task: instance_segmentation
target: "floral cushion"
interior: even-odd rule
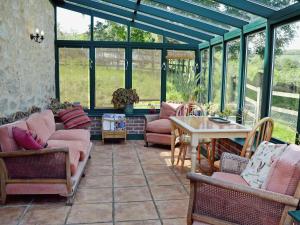
[[[254,154],[247,165],[245,169],[241,174],[241,175],[251,187],[257,188],[261,188],[262,185],[266,179],[271,168],[272,163],[275,159],[275,158],[279,156],[283,153],[287,146],[286,144],[275,144],[267,142],[262,142],[258,147]]]

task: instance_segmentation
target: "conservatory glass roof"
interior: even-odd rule
[[[63,0],[59,1],[65,8],[84,13],[107,19],[120,23],[155,33],[190,44],[198,44],[209,41],[216,36],[221,36],[230,31],[237,29],[242,29],[244,26],[256,21],[275,20],[300,10],[300,4],[299,0],[241,0],[237,1],[227,0]]]

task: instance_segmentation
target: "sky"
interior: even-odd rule
[[[90,24],[90,16],[64,9],[60,8],[57,8],[57,12],[58,22],[60,25],[61,30],[67,33],[83,33],[87,31]],[[297,34],[294,40],[290,45],[285,48],[288,50],[292,50],[296,49],[300,50],[300,21],[296,23],[298,24]]]

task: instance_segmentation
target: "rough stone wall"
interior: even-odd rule
[[[132,117],[127,117],[126,120],[126,124],[127,134],[140,134],[138,135],[144,134],[144,126],[145,120],[143,116],[134,116]],[[90,117],[92,121],[92,124],[90,129],[91,131],[91,135],[97,136],[101,135],[102,131],[102,118],[100,117]]]
[[[1,0],[0,3],[0,114],[6,115],[17,111],[26,110],[34,105],[44,108],[49,97],[55,97],[55,70],[54,37],[54,9],[49,0]],[[45,40],[40,44],[30,40],[30,33],[34,32],[36,28],[45,31]]]

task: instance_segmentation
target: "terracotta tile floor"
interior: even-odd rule
[[[185,225],[189,194],[189,182],[185,177],[190,165],[187,160],[185,171],[181,171],[179,167],[172,168],[170,165],[170,152],[167,148],[151,146],[145,149],[143,141],[127,141],[127,143],[110,143],[103,145],[102,142],[94,142],[95,146],[92,153],[92,157],[86,168],[86,175],[81,181],[74,202],[73,206],[66,206],[64,198],[57,196],[9,196],[8,203],[4,206],[0,206],[0,224],[6,225],[15,224],[52,225],[73,224],[124,225]]]

